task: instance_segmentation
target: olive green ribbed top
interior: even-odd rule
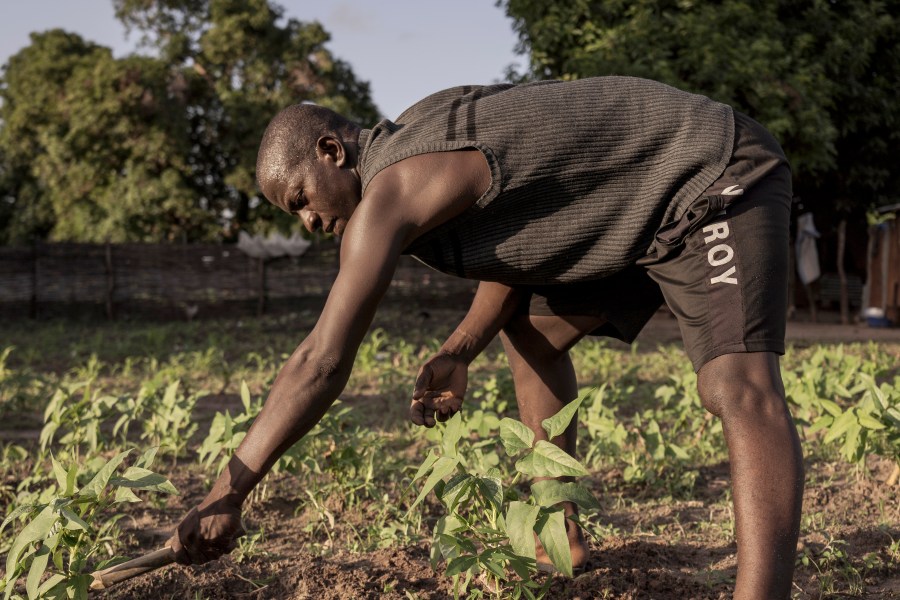
[[[415,240],[405,251],[440,271],[473,279],[503,282],[510,285],[564,283],[602,278],[625,268],[649,251],[658,227],[677,218],[721,174],[731,157],[734,135],[732,108],[657,82],[629,77],[598,77],[568,82],[546,81],[518,85],[462,86],[438,92],[413,105],[394,121],[384,120],[360,134],[362,191],[379,171],[405,158],[423,153],[472,148],[481,149],[491,170],[492,182],[487,192],[467,211]]]

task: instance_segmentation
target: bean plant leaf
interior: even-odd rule
[[[519,501],[511,501],[506,515],[506,529],[513,551],[518,555],[533,559],[535,559],[534,527],[539,513],[539,507]]]
[[[467,570],[479,561],[477,556],[461,556],[451,560],[447,565],[446,576],[451,577]]]
[[[885,415],[896,425],[900,428],[900,411],[896,408],[892,407],[885,410]]]
[[[561,502],[572,502],[584,509],[600,509],[600,504],[586,487],[574,482],[563,482],[556,480],[544,480],[533,483],[531,489],[533,498],[539,506],[549,507]]]
[[[847,429],[846,434],[846,438],[842,447],[841,451],[843,455],[848,462],[856,462],[862,459],[865,448],[865,433],[860,425],[854,420]]]
[[[675,444],[669,443],[667,446],[667,450],[673,454],[677,458],[681,460],[689,460],[689,455],[685,450],[679,446]]]
[[[130,488],[126,487],[118,487],[115,494],[114,501],[117,503],[129,502],[130,503],[136,503],[141,502],[141,498],[136,495]]]
[[[535,525],[535,530],[544,549],[555,567],[561,572],[570,577],[574,576],[569,545],[566,530],[565,517],[562,510],[549,511],[542,508]]]
[[[564,432],[576,414],[579,407],[585,399],[596,391],[593,387],[581,392],[577,398],[567,404],[558,412],[553,416],[542,421],[542,426],[548,437],[551,440]]]
[[[108,481],[114,485],[137,489],[154,491],[174,494],[178,494],[177,490],[174,486],[165,476],[140,467],[129,467],[121,477],[113,477]]]
[[[836,402],[826,399],[820,399],[819,402],[820,406],[829,414],[833,417],[837,417],[841,415],[842,411],[840,407]]]
[[[852,425],[856,423],[856,418],[852,410],[848,410],[835,419],[823,441],[827,444],[837,439],[847,432],[847,431]]]
[[[58,483],[60,491],[63,495],[67,495],[67,481],[68,479],[66,470],[55,458],[51,453],[51,462],[53,471]]]
[[[7,525],[20,516],[28,512],[36,509],[40,505],[30,504],[20,506],[15,509],[5,518],[0,526],[0,534],[5,529]]]
[[[500,437],[506,452],[510,455],[514,455],[525,449],[531,448],[534,442],[534,432],[522,423],[509,417],[504,417],[500,422]]]
[[[413,478],[413,481],[416,481],[425,475],[432,467],[437,460],[438,456],[433,450],[429,450],[428,454],[422,463],[419,467],[416,473]]]
[[[145,451],[135,462],[135,467],[141,467],[146,469],[150,468],[154,460],[159,449],[159,446],[153,446]]]
[[[463,434],[463,427],[461,413],[459,411],[447,421],[442,436],[441,447],[443,455],[449,457],[457,455],[456,446]]]
[[[82,574],[68,579],[67,591],[70,591],[74,594],[71,596],[75,600],[88,600],[88,589],[93,580],[92,574]]]
[[[835,418],[829,414],[821,416],[813,423],[811,427],[806,431],[807,435],[811,435],[821,430],[830,428],[834,422]]]
[[[476,478],[468,473],[460,473],[455,475],[449,480],[444,488],[439,495],[441,500],[450,512],[454,512],[457,506],[465,497],[467,493],[475,482]]]
[[[503,498],[503,488],[501,480],[498,476],[488,476],[477,478],[477,484],[484,498],[488,500],[498,512],[502,510]]]
[[[440,518],[435,525],[433,541],[430,558],[433,570],[437,568],[437,563],[443,558],[448,559],[458,556],[460,545],[457,538],[453,535],[458,529],[465,528],[465,524],[455,515],[449,514]]]
[[[47,567],[51,553],[49,548],[45,547],[41,547],[36,553],[33,558],[26,581],[26,590],[29,600],[32,600],[39,597],[39,587],[40,581]]]
[[[505,558],[504,554],[497,548],[489,548],[479,556],[479,562],[484,568],[495,576],[500,582],[507,578],[503,565],[501,561]]]
[[[60,508],[60,514],[68,520],[64,528],[69,530],[88,531],[91,529],[90,525],[68,508]]]
[[[46,423],[41,432],[39,439],[41,450],[45,450],[46,448],[52,440],[55,433],[59,426],[56,422],[51,421]]]
[[[875,418],[869,414],[861,411],[857,413],[857,417],[859,424],[868,429],[873,430],[877,430],[884,429],[885,425]]]
[[[118,467],[133,450],[129,449],[118,454],[108,461],[95,475],[88,484],[83,487],[81,491],[81,496],[91,496],[99,498],[110,479],[112,475]]]
[[[26,525],[13,542],[7,556],[6,569],[6,573],[13,573],[23,551],[31,544],[46,537],[58,519],[58,517],[52,505],[48,505],[30,522]]]
[[[650,419],[641,434],[644,440],[647,451],[654,460],[660,461],[665,458],[666,447],[658,423],[655,419]]]
[[[545,440],[539,440],[535,445],[532,451],[524,457],[516,462],[516,470],[524,474],[535,477],[585,476],[589,473],[579,462],[557,446]]]
[[[61,583],[65,581],[65,576],[58,573],[50,576],[47,580],[42,583],[38,589],[38,597],[43,597],[47,594],[49,596],[48,592]],[[58,595],[53,595],[50,597],[63,597]]]
[[[245,412],[249,412],[250,408],[251,400],[251,396],[248,385],[244,379],[241,382],[240,396],[241,396],[242,403],[245,409]]]
[[[457,457],[441,456],[435,463],[431,473],[424,484],[422,489],[414,502],[410,507],[410,511],[423,500],[439,481],[442,481],[444,477],[450,474],[455,469],[459,462]]]

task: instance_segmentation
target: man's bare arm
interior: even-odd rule
[[[198,563],[213,559],[233,548],[235,537],[241,535],[240,514],[243,501],[281,455],[311,429],[321,418],[342,391],[349,377],[356,352],[372,320],[379,301],[390,283],[400,253],[407,240],[409,227],[387,223],[382,218],[380,227],[372,223],[362,229],[351,221],[341,248],[341,269],[316,326],[283,366],[258,417],[206,498],[184,518],[170,542],[179,563]],[[365,221],[365,210],[359,219]]]
[[[366,198],[357,208],[349,222],[342,245],[340,271],[316,326],[283,367],[262,410],[245,438],[203,502],[184,518],[170,542],[180,562],[206,562],[233,548],[235,535],[240,535],[240,507],[244,499],[284,452],[314,426],[341,392],[347,382],[357,350],[371,322],[378,304],[389,284],[401,252],[417,236],[465,210],[483,194],[491,177],[484,158],[477,152],[449,152],[416,156],[402,161],[378,174],[369,186]]]
[[[471,363],[500,331],[513,315],[523,294],[514,288],[495,282],[481,282],[468,312],[461,323],[442,345],[440,352],[452,355],[467,363]]]
[[[414,424],[432,427],[437,421],[444,421],[460,409],[467,386],[467,367],[484,349],[512,317],[523,298],[523,293],[509,286],[492,282],[482,282],[479,286],[468,313],[460,324],[444,343],[437,355],[429,359],[420,369],[416,379],[409,417]]]

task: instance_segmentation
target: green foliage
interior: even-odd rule
[[[47,452],[55,441],[62,446],[77,459],[86,452],[93,454],[106,446],[101,431],[101,424],[112,415],[117,402],[117,397],[102,394],[93,388],[93,380],[90,379],[76,383],[64,384],[57,389],[44,411],[44,426],[40,435],[41,452]]]
[[[140,29],[147,44],[157,49],[168,63],[179,68],[185,79],[191,83],[192,99],[198,109],[192,115],[198,143],[194,154],[199,170],[213,180],[222,198],[227,198],[236,223],[244,227],[265,226],[282,215],[258,196],[255,184],[255,162],[258,145],[267,122],[281,107],[310,100],[367,125],[379,118],[366,83],[357,80],[348,64],[335,58],[325,46],[330,36],[318,22],[304,23],[294,19],[284,19],[283,9],[267,0],[240,2],[232,0],[181,0],[169,1],[115,0],[116,14],[127,26]]]
[[[888,356],[876,354],[871,361],[857,355],[847,353],[842,346],[834,350],[819,349],[809,358],[801,363],[797,371],[785,371],[784,378],[786,394],[802,432],[808,438],[819,434],[825,446],[838,445],[840,454],[846,461],[863,465],[867,455],[878,454],[900,463],[900,381],[878,383],[891,363]]]
[[[114,511],[122,504],[141,501],[133,491],[142,490],[163,493],[178,493],[169,481],[149,469],[156,452],[155,448],[146,452],[131,466],[122,471],[122,465],[132,450],[120,452],[100,466],[82,487],[77,484],[88,472],[74,462],[67,468],[52,458],[52,464],[56,482],[41,493],[38,501],[19,505],[7,515],[0,527],[0,533],[9,525],[22,520],[25,524],[13,540],[6,557],[5,576],[0,582],[0,590],[5,592],[4,598],[22,598],[16,591],[16,582],[24,575],[26,579],[25,588],[27,598],[86,598],[92,578],[89,573],[89,563],[102,553],[112,556],[115,549],[117,534],[116,523],[121,516]],[[103,568],[113,561],[99,562],[97,568]]]
[[[566,564],[559,502],[571,501],[582,507],[594,507],[591,489],[573,482],[535,482],[528,491],[516,463],[533,472],[579,471],[567,459],[542,456],[532,431],[515,419],[513,384],[502,356],[490,351],[471,367],[470,396],[461,418],[423,433],[402,423],[399,412],[406,410],[412,373],[438,343],[404,323],[403,339],[384,332],[373,336],[347,391],[354,404],[339,402],[250,498],[248,516],[289,503],[301,512],[290,523],[307,553],[363,552],[418,543],[426,528],[433,537],[433,557],[457,572],[457,592],[468,597],[541,595],[533,569],[536,530],[557,564]],[[214,467],[234,450],[263,403],[250,389],[266,389],[302,324],[268,316],[229,332],[229,324],[104,326],[56,322],[6,329],[18,349],[7,353],[0,390],[14,406],[4,432],[39,420],[35,401],[49,402],[58,388],[63,398],[51,412],[64,411],[87,402],[60,423],[41,458],[38,440],[23,434],[0,446],[0,504],[8,514],[20,506],[47,507],[64,494],[72,464],[79,464],[75,487],[80,490],[123,448],[148,445],[143,423],[164,408],[163,398],[178,380],[177,397],[186,400],[198,390],[245,379],[239,407],[212,419],[220,428],[199,464],[190,450],[159,466],[190,477]],[[603,499],[606,524],[583,523],[618,537],[650,533],[681,543],[706,543],[716,534],[725,543],[733,539],[734,521],[719,481],[727,454],[719,422],[700,406],[692,367],[676,346],[626,353],[599,342],[584,341],[571,354],[582,386],[606,384],[582,391],[578,410],[580,463],[590,472],[590,486]],[[781,362],[788,402],[803,440],[809,499],[822,510],[805,510],[797,580],[807,595],[864,595],[895,573],[900,555],[893,526],[897,512],[891,489],[882,481],[897,457],[898,348],[891,344],[791,348]],[[94,567],[118,553],[137,522],[116,515],[150,516],[160,513],[117,503],[89,522],[99,548],[86,562]],[[269,553],[284,547],[256,525],[234,555],[255,562]],[[0,555],[6,556],[28,521],[15,517],[0,533]],[[861,488],[858,512],[834,512]],[[30,562],[19,575],[13,593],[26,596]],[[704,495],[684,498],[699,473],[703,473]],[[25,560],[43,560],[35,542],[21,553]],[[107,411],[86,405],[103,397],[116,398]],[[42,584],[60,572],[50,555]],[[88,432],[98,422],[97,451],[91,451]],[[566,426],[561,417],[546,424],[552,434]],[[126,469],[122,463],[106,488],[114,501],[113,480]],[[99,358],[83,359],[105,338]],[[407,510],[422,488],[430,488],[413,508]],[[187,447],[195,451],[202,441],[194,435]],[[267,335],[267,346],[257,353],[260,335]],[[408,494],[410,478],[416,477],[416,494]],[[418,473],[409,469],[428,454]],[[149,496],[157,506],[166,495]],[[722,571],[712,571],[715,587]],[[502,567],[503,580],[492,571]]]
[[[15,368],[10,365],[10,358],[15,349],[14,345],[0,349],[0,419],[5,414],[30,409],[37,405],[38,401],[42,401],[42,396],[48,384],[45,378],[25,368]]]
[[[784,146],[802,193],[814,191],[824,204],[863,208],[897,193],[898,183],[891,150],[898,141],[900,106],[894,88],[899,75],[900,5],[893,1],[818,2],[807,0],[772,0],[754,3],[738,0],[711,3],[676,0],[642,0],[635,2],[508,0],[502,2],[518,33],[521,51],[530,53],[529,73],[512,77],[565,79],[614,74],[646,77],[706,95],[739,108],[767,126]]]
[[[59,29],[32,35],[32,44],[11,57],[3,76],[0,143],[13,174],[11,222],[6,227],[7,242],[22,242],[32,235],[46,235],[53,239],[84,241],[141,241],[169,239],[173,236],[206,237],[215,228],[196,201],[187,157],[191,144],[185,104],[169,91],[167,66],[158,60],[141,57],[114,59],[110,51]]]
[[[572,575],[571,557],[566,529],[566,520],[560,502],[573,502],[583,508],[594,509],[599,506],[588,489],[577,483],[546,480],[533,484],[531,499],[522,502],[512,486],[521,475],[539,477],[580,476],[588,473],[579,462],[549,442],[535,439],[534,433],[520,422],[507,417],[501,420],[499,432],[491,442],[495,449],[500,444],[510,456],[521,456],[516,463],[517,475],[506,485],[499,470],[492,468],[482,472],[468,460],[460,447],[468,445],[471,431],[458,412],[442,429],[438,445],[431,449],[414,477],[414,482],[425,478],[411,511],[433,490],[446,511],[435,526],[432,548],[432,563],[447,560],[445,574],[455,578],[457,590],[465,591],[474,577],[483,576],[498,597],[534,597],[543,595],[548,589],[532,580],[537,567],[535,560],[535,535],[539,540],[555,568],[568,575]],[[548,437],[555,437],[566,428],[585,398],[584,394],[541,424]]]
[[[352,409],[337,401],[313,429],[281,456],[272,469],[273,474],[288,473],[301,477],[306,491],[314,504],[331,494],[337,495],[349,506],[355,505],[359,500],[377,497],[376,476],[379,470],[388,469],[391,462],[378,455],[384,443],[382,437],[355,422]],[[206,468],[216,463],[216,473],[221,473],[244,438],[262,407],[262,398],[253,399],[246,384],[242,382],[241,393],[243,411],[234,416],[228,411],[215,413],[209,432],[198,449],[198,458]]]
[[[157,446],[176,457],[183,454],[191,437],[196,431],[198,427],[197,423],[192,421],[192,413],[197,403],[197,394],[186,395],[179,392],[180,381],[175,381],[166,388],[160,401],[143,421],[143,428],[142,439],[148,440],[152,445]]]
[[[627,397],[635,392],[633,387],[621,388],[603,385],[594,393],[587,394],[581,419],[586,434],[582,447],[586,447],[585,462],[595,467],[611,465],[621,469],[625,483],[641,483],[662,487],[672,493],[685,494],[693,489],[698,467],[711,459],[716,460],[724,454],[724,443],[720,423],[713,421],[700,404],[696,389],[696,379],[692,371],[688,370],[681,375],[670,375],[671,384],[657,386],[652,407],[636,412],[629,417],[619,415],[618,406],[627,402]]]
[[[217,475],[224,469],[234,452],[240,444],[262,407],[262,398],[252,400],[249,389],[244,381],[242,382],[240,395],[244,411],[232,418],[229,411],[216,413],[210,426],[209,432],[197,450],[199,460],[207,469],[218,459],[215,471]]]
[[[378,118],[366,84],[358,81],[348,65],[334,58],[325,47],[329,34],[318,24],[282,19],[283,11],[265,0],[238,2],[227,0],[155,2],[116,0],[117,15],[130,27],[142,29],[148,44],[157,47],[157,56],[112,57],[111,50],[59,29],[31,35],[31,44],[10,58],[0,83],[0,243],[22,243],[35,237],[72,241],[187,241],[220,239],[223,222],[230,218],[243,227],[258,217],[262,228],[271,226],[277,212],[258,196],[255,186],[255,156],[265,125],[278,109],[292,103],[311,101],[332,107],[368,125]]]

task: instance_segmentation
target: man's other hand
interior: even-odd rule
[[[446,353],[441,353],[431,358],[420,368],[416,381],[409,413],[410,420],[418,426],[433,427],[437,421],[444,422],[460,410],[467,386],[468,364],[457,357]]]
[[[246,534],[241,522],[241,512],[240,503],[237,503],[228,495],[223,497],[213,499],[208,496],[200,505],[188,512],[176,529],[174,534],[167,543],[174,551],[176,561],[181,564],[201,564],[218,558],[234,549],[238,538]]]

